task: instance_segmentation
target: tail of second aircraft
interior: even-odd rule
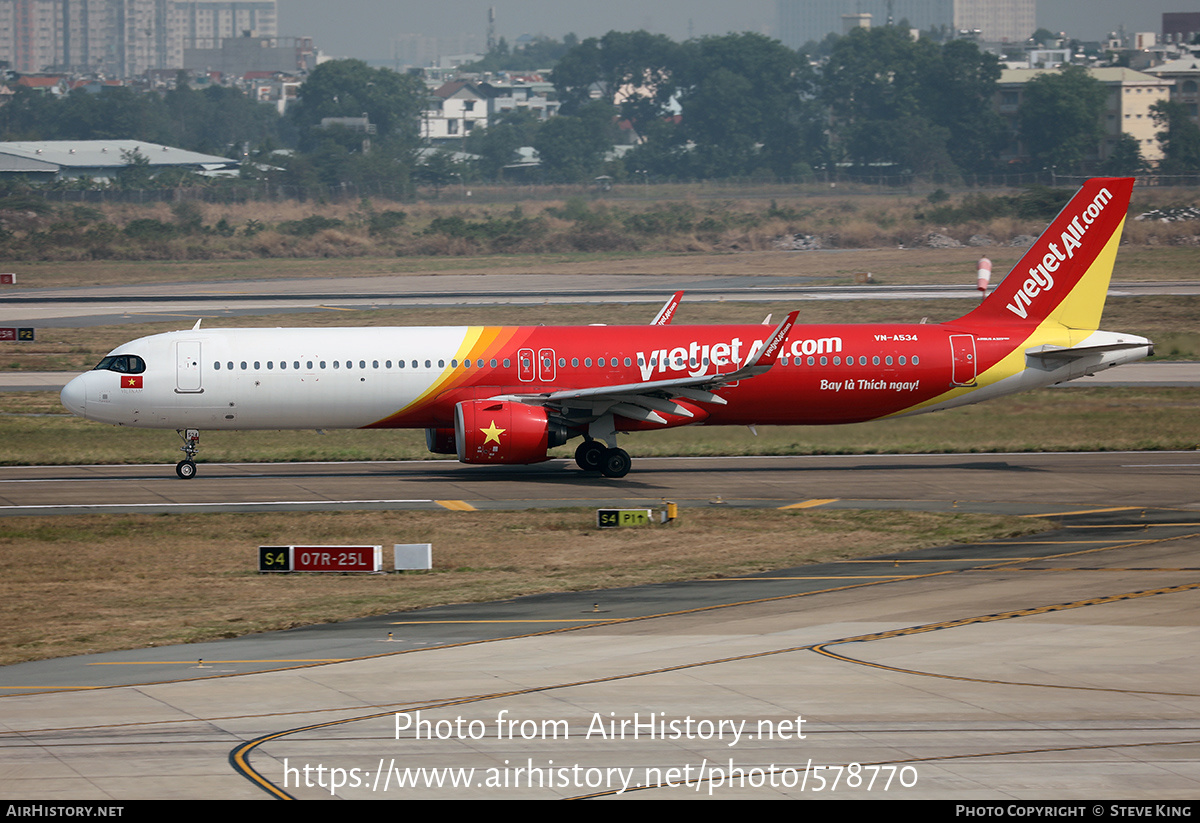
[[[1037,326],[1049,320],[1071,329],[1094,330],[1098,328],[1134,182],[1133,178],[1095,178],[1088,181],[1060,212],[1006,277],[976,309],[960,320],[965,323]]]

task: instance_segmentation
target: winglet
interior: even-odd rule
[[[784,341],[791,329],[795,324],[799,310],[790,312],[775,330],[760,350],[747,362],[743,368],[759,366],[771,367],[775,363],[783,346]]]
[[[677,291],[662,307],[650,325],[669,325],[682,298],[684,293],[683,291]]]
[[[795,324],[799,310],[790,312],[787,316],[776,328],[772,334],[760,349],[740,368],[722,377],[722,382],[731,382],[763,374],[771,368],[777,361],[787,335]]]

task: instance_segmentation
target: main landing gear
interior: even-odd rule
[[[197,429],[176,430],[184,443],[180,450],[187,456],[176,465],[176,472],[179,478],[187,480],[194,478],[197,472],[197,467],[194,459],[198,451],[199,433]]]
[[[627,452],[619,448],[609,448],[599,440],[586,440],[580,444],[575,453],[575,459],[578,466],[586,472],[599,472],[606,477],[615,478],[624,477],[629,471],[631,467],[631,459]]]

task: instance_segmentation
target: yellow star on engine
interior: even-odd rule
[[[487,428],[480,429],[480,431],[486,435],[484,445],[490,442],[494,442],[500,445],[500,440],[499,435],[506,431],[507,429],[497,428],[493,419]]]

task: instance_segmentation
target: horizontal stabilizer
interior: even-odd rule
[[[1052,345],[1043,345],[1030,348],[1025,350],[1026,355],[1043,359],[1067,361],[1095,354],[1144,348],[1151,344],[1145,340],[1138,341],[1123,341],[1094,345],[1082,345],[1067,347]]]

